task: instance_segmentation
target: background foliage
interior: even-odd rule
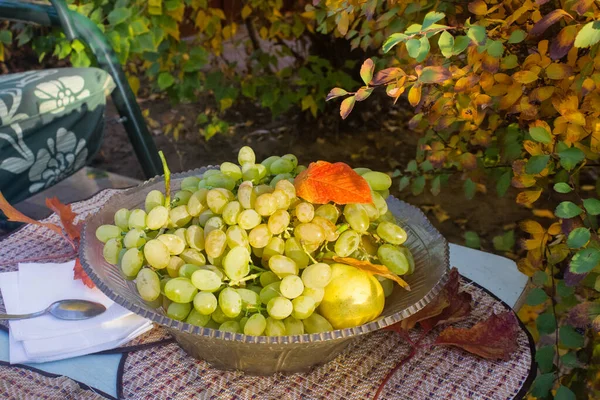
[[[600,151],[600,3],[594,0],[494,0],[450,1],[316,0],[312,1],[248,0],[235,9],[219,8],[217,3],[198,0],[84,0],[70,2],[72,8],[94,20],[106,33],[127,70],[132,88],[137,92],[148,80],[155,91],[167,93],[174,102],[194,101],[201,93],[211,93],[221,113],[242,99],[250,99],[278,115],[295,106],[314,116],[325,110],[325,98],[341,97],[341,117],[346,118],[354,108],[369,109],[369,102],[361,103],[379,89],[393,99],[415,107],[409,126],[420,138],[415,159],[393,174],[401,190],[439,194],[452,174],[463,178],[465,195],[470,200],[479,192],[494,190],[501,196],[513,196],[517,203],[532,210],[531,219],[519,224],[526,238],[518,243],[524,254],[518,261],[519,269],[530,277],[533,287],[519,316],[530,325],[538,345],[538,374],[530,396],[545,399],[591,399],[600,397],[600,244],[598,226],[600,184],[597,180]],[[3,47],[16,40],[19,45],[31,44],[41,57],[69,58],[75,66],[88,66],[92,61],[83,43],[67,41],[57,29],[44,37],[21,25],[0,31],[0,60],[7,56]],[[197,120],[200,132],[208,138],[229,128],[220,116],[214,115]],[[512,252],[515,241],[514,229],[493,239],[497,251]],[[479,237],[472,231],[464,236],[469,246],[479,247]],[[178,126],[167,126],[166,130],[177,137]]]

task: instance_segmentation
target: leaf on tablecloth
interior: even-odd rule
[[[469,352],[488,359],[500,359],[507,360],[513,352],[517,350],[518,346],[517,339],[519,326],[515,316],[512,312],[508,311],[500,314],[493,314],[485,320],[479,322],[470,328],[462,328],[448,327],[441,332],[434,344],[435,345],[450,345],[459,347]]]
[[[296,188],[297,195],[307,201],[318,204],[325,204],[331,202],[339,204],[358,203],[372,203],[370,187],[366,181],[348,165],[340,162],[332,164],[324,161],[317,161],[309,165],[309,168],[299,174],[295,179],[294,184]]]
[[[355,259],[356,258],[333,256],[333,260],[340,263],[351,265],[357,268],[370,273],[378,275],[397,282],[400,286],[409,291],[411,290],[409,284],[397,275],[391,271],[384,265],[377,264],[373,264],[368,261]]]
[[[447,299],[449,305],[439,314],[430,317],[419,322],[422,327],[427,331],[428,331],[439,325],[446,323],[452,323],[460,321],[469,315],[472,309],[471,303],[472,297],[468,292],[459,292],[459,288],[460,284],[459,280],[460,276],[456,268],[452,268],[448,281],[439,297],[443,297]]]
[[[74,269],[74,280],[80,279],[86,286],[90,288],[94,288],[95,286],[94,282],[93,282],[85,272],[78,258],[77,257],[73,271]]]

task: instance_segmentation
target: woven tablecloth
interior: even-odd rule
[[[117,390],[119,398],[130,399],[326,399],[371,399],[387,374],[410,353],[411,347],[396,332],[380,331],[357,338],[334,360],[324,365],[316,367],[309,373],[263,377],[249,376],[239,372],[222,371],[212,368],[206,362],[189,357],[173,340],[163,328],[157,326],[150,332],[119,348],[109,351],[123,353],[118,373]],[[533,360],[534,343],[522,324],[518,339],[519,348],[508,361],[486,360],[454,347],[439,346],[422,348],[414,357],[399,368],[380,394],[380,399],[434,400],[443,399],[473,399],[506,400],[523,398],[535,375],[535,364]],[[50,374],[30,367],[0,363],[0,399],[103,399],[112,397],[69,378]],[[32,257],[54,256],[53,262],[64,262],[70,252],[69,247],[59,236],[41,227],[31,225],[23,227],[0,242],[0,272],[17,270],[14,260]],[[508,306],[477,284],[461,278],[461,289],[469,292],[473,299],[473,311],[469,318],[454,326],[469,327],[491,314],[511,310]],[[107,189],[87,200],[72,204],[74,211],[84,218],[99,209],[117,190]],[[432,343],[440,330],[436,328],[421,343]],[[53,214],[46,221],[59,222],[59,218]],[[416,329],[411,334],[415,339],[421,333]],[[0,301],[0,312],[4,312],[4,305]]]

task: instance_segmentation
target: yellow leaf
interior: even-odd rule
[[[246,19],[252,12],[252,8],[248,5],[246,4],[242,9],[241,13],[242,19]]]
[[[186,5],[182,4],[180,6],[173,10],[167,11],[167,15],[171,16],[174,19],[178,22],[182,22],[183,20],[185,10],[185,6]]]
[[[571,67],[565,64],[551,63],[546,69],[546,75],[549,79],[556,80],[560,80],[569,77],[574,73]]]
[[[540,196],[543,190],[539,189],[537,190],[532,190],[520,192],[517,197],[516,202],[519,204],[530,204],[536,201]]]
[[[267,39],[268,35],[268,31],[266,27],[264,26],[260,28],[259,33],[262,39]]]
[[[533,209],[532,211],[535,217],[536,216],[542,218],[548,218],[553,219],[555,218],[554,214],[551,210],[545,209]]]
[[[339,21],[337,25],[337,28],[339,32],[342,36],[345,36],[348,31],[349,23],[349,16],[348,12],[344,11],[341,14]]]
[[[523,145],[524,149],[531,155],[533,156],[537,155],[541,155],[543,154],[542,145],[539,143],[528,140],[524,140]]]
[[[592,92],[596,89],[596,85],[594,81],[590,78],[587,78],[583,81],[582,86],[582,96],[586,96],[588,93]]]
[[[582,126],[585,126],[586,121],[585,118],[584,114],[579,111],[575,110],[567,110],[561,113],[565,118],[568,122]]]
[[[476,0],[468,4],[468,10],[472,13],[476,15],[483,15],[487,14],[488,10],[486,3],[482,0]]]
[[[220,111],[222,112],[229,108],[233,105],[233,99],[228,97],[220,100]]]
[[[538,74],[532,71],[520,71],[518,72],[517,72],[512,76],[514,80],[520,83],[524,84],[528,84],[534,82],[538,80]]]
[[[552,86],[543,86],[545,87],[540,87],[536,88],[531,92],[529,96],[532,101],[542,102],[550,98],[554,92],[555,88]]]
[[[528,239],[526,240],[522,240],[521,243],[521,247],[526,250],[533,250],[541,248],[542,240],[538,239]]]
[[[416,84],[409,90],[408,97],[409,103],[414,107],[415,107],[419,104],[421,97],[421,89],[422,91],[421,85],[417,84]]]
[[[505,110],[509,108],[517,101],[518,101],[522,94],[522,88],[520,84],[516,83],[508,88],[507,94],[501,98],[498,107],[501,110]]]
[[[0,61],[5,61],[4,58],[4,47],[3,43],[0,42]]]
[[[490,96],[495,97],[503,96],[507,94],[508,90],[509,87],[505,84],[497,84],[485,92]]]
[[[528,259],[524,258],[523,259],[519,259],[517,262],[517,266],[519,270],[520,271],[524,274],[531,277],[532,276],[538,271],[538,269],[534,267]]]
[[[527,233],[534,235],[539,235],[544,233],[545,231],[541,224],[535,221],[531,220],[524,220],[526,221],[521,221],[519,224],[520,229]]]
[[[557,222],[555,222],[549,227],[548,232],[549,234],[554,236],[560,234],[562,230],[561,224]]]
[[[131,88],[135,96],[137,96],[140,86],[140,81],[138,77],[132,75],[128,75],[127,77],[129,85]]]
[[[210,11],[212,15],[216,16],[220,19],[225,21],[226,17],[223,11],[224,10],[222,10],[218,8],[210,8],[209,11]]]

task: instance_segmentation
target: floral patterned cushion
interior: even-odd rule
[[[87,161],[91,159],[99,148],[102,141],[104,124],[104,113],[106,97],[114,89],[114,84],[110,76],[104,71],[94,68],[67,68],[63,69],[41,70],[0,76],[0,190],[10,202],[16,203],[66,178],[84,166]]]

